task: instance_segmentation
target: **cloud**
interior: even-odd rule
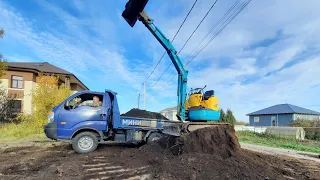
[[[317,78],[320,72],[317,68],[320,64],[319,48],[320,14],[316,7],[320,5],[316,0],[307,3],[287,0],[281,1],[252,1],[199,55],[186,67],[189,71],[188,87],[202,87],[207,84],[207,89],[214,89],[220,101],[222,109],[231,108],[239,120],[248,120],[245,114],[279,103],[290,103],[300,106],[320,111],[320,107],[314,99],[319,99],[319,82]],[[121,95],[119,101],[121,112],[137,106],[137,96],[142,83],[149,74],[164,52],[163,48],[141,22],[137,22],[134,28],[129,27],[121,16],[126,0],[111,2],[107,1],[72,1],[61,4],[60,2],[37,1],[34,5],[39,7],[39,12],[36,17],[24,12],[22,6],[14,6],[7,2],[0,1],[0,13],[1,25],[7,32],[2,50],[4,55],[13,61],[31,61],[35,59],[41,61],[47,61],[74,73],[78,76],[93,90],[113,89]],[[169,39],[172,39],[182,21],[192,5],[193,1],[165,2],[150,1],[146,10]],[[177,78],[172,79],[177,73],[173,65],[152,89],[147,92],[147,109],[157,111],[175,105],[177,88]],[[180,55],[184,62],[188,61],[191,55],[199,46],[199,42],[224,14],[236,1],[243,4],[244,0],[234,1],[219,1],[199,28]],[[179,50],[214,1],[204,0],[198,2],[174,42],[175,48]],[[170,58],[166,55],[147,82],[147,90],[151,87],[171,62]],[[169,85],[158,92],[165,84]]]

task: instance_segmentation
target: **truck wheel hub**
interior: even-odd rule
[[[78,145],[80,149],[84,150],[88,150],[93,146],[93,142],[92,138],[85,136],[86,137],[81,137],[78,142]]]

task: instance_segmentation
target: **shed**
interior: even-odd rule
[[[246,115],[249,116],[249,120],[250,126],[287,126],[289,123],[298,119],[315,120],[320,120],[320,112],[289,104],[280,104],[272,106],[250,113]]]
[[[290,139],[300,140],[304,140],[305,136],[305,130],[301,127],[267,127],[265,133],[268,134],[273,135],[279,137]]]

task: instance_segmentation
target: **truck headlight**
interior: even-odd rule
[[[52,123],[54,120],[54,113],[52,112],[50,112],[48,116],[48,123]]]

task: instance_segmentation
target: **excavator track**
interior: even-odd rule
[[[163,126],[163,133],[166,134],[174,136],[181,136],[182,134],[189,133],[198,129],[215,126],[226,126],[226,127],[231,124],[227,123],[222,123],[212,122],[208,121],[210,122],[183,122],[171,124]]]

